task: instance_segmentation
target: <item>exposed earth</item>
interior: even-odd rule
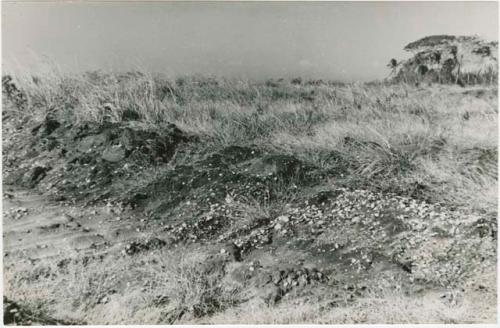
[[[465,278],[487,271],[494,266],[486,257],[494,252],[493,235],[497,232],[477,217],[466,217],[439,207],[396,196],[383,196],[361,191],[320,192],[316,198],[298,206],[290,206],[282,215],[270,220],[263,217],[250,221],[234,199],[212,206],[208,212],[189,223],[165,224],[157,220],[145,219],[138,213],[113,204],[82,207],[51,202],[41,195],[5,187],[4,192],[4,260],[6,271],[16,271],[26,267],[34,268],[31,279],[49,278],[67,274],[67,266],[80,266],[83,271],[87,265],[122,261],[133,256],[137,262],[145,253],[159,252],[164,248],[175,249],[179,246],[192,252],[209,254],[203,266],[217,266],[225,272],[224,281],[246,291],[247,300],[252,297],[261,298],[263,302],[274,304],[287,297],[306,299],[324,289],[323,296],[332,308],[345,305],[370,291],[392,289],[403,290],[406,294],[420,296],[430,293],[456,305],[467,289],[486,293],[488,287],[481,281],[467,282]],[[117,270],[98,295],[89,295],[95,302],[94,306],[103,306],[111,300],[127,293],[131,284],[143,284],[144,278],[140,272],[125,272]],[[76,318],[53,319],[49,317],[23,313],[22,307],[12,306],[6,301],[5,323],[29,324],[86,323]],[[187,313],[186,317],[192,319],[205,313],[196,314],[196,308],[174,310]],[[420,218],[434,219],[431,224]],[[139,261],[154,266],[159,263]],[[223,216],[230,214],[233,221]]]
[[[496,213],[477,211],[437,201],[428,195],[426,186],[416,184],[395,188],[376,188],[352,177],[354,161],[334,151],[328,154],[329,166],[320,166],[290,154],[252,144],[216,146],[201,142],[198,136],[184,131],[174,124],[151,127],[132,115],[119,122],[73,122],[56,113],[36,120],[4,109],[3,124],[3,184],[4,320],[6,324],[33,324],[208,323],[229,321],[219,317],[228,312],[249,309],[272,309],[287,305],[316,307],[318,316],[350,308],[366,299],[382,299],[389,294],[436,303],[445,308],[471,311],[477,316],[469,322],[494,322],[496,315],[495,294],[497,228]],[[486,149],[471,149],[472,155],[485,170],[497,163],[497,152]],[[345,137],[342,142],[348,147],[381,148],[379,144]],[[370,322],[367,317],[344,317],[344,322]],[[461,321],[451,315],[438,320],[450,323]],[[429,157],[435,148],[429,147]]]

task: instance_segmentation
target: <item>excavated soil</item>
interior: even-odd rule
[[[159,249],[177,250],[203,248],[224,272],[221,283],[235,283],[250,296],[240,299],[239,304],[258,297],[272,306],[286,298],[304,298],[321,288],[330,291],[324,295],[343,295],[342,299],[331,298],[330,307],[336,307],[378,290],[397,287],[410,295],[420,295],[429,291],[445,293],[451,289],[460,293],[469,277],[479,274],[495,264],[496,219],[450,209],[445,206],[396,195],[321,183],[327,177],[338,177],[345,172],[346,163],[339,162],[337,171],[324,171],[288,155],[269,152],[250,145],[211,149],[172,125],[152,130],[133,121],[122,123],[87,123],[76,126],[48,117],[40,124],[27,127],[13,118],[4,120],[4,196],[3,200],[4,264],[7,271],[21,264],[36,268],[38,263],[52,262],[62,269],[70,263],[82,264],[82,271],[89,262],[137,257]],[[39,321],[50,324],[82,319],[38,317],[10,299],[4,302],[5,323],[32,324]],[[122,281],[114,281],[112,290],[96,297],[96,306],[108,299],[127,292]],[[188,316],[201,317],[211,313],[175,308],[177,322]],[[274,204],[271,210],[251,211],[251,204],[257,204]],[[34,274],[51,276],[52,271],[43,271]],[[130,275],[128,281],[141,280],[138,276]],[[392,280],[393,286],[380,284]],[[477,154],[488,160],[489,154]]]

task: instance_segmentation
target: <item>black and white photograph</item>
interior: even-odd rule
[[[70,325],[326,325],[479,324],[484,327],[497,325],[498,167],[498,61],[499,5],[497,1],[166,1],[111,0],[38,1],[5,0],[1,2],[2,128],[2,266],[3,324],[15,326]]]

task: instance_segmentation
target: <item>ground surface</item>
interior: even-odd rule
[[[467,284],[451,288],[438,285],[430,289],[428,283],[416,283],[413,278],[419,274],[404,262],[375,257],[382,256],[360,241],[342,251],[350,237],[330,237],[336,243],[309,238],[285,238],[299,245],[289,245],[279,240],[267,248],[255,251],[242,262],[236,260],[225,244],[211,245],[202,249],[196,247],[175,251],[183,257],[195,257],[187,260],[161,249],[171,235],[156,224],[147,224],[131,213],[125,212],[115,213],[110,206],[97,206],[85,207],[55,204],[43,196],[7,187],[4,193],[4,261],[6,276],[6,296],[23,301],[22,305],[11,306],[7,310],[13,314],[10,323],[29,324],[79,323],[97,322],[101,324],[155,322],[184,322],[183,317],[190,322],[267,322],[265,317],[258,319],[256,314],[251,315],[244,308],[238,313],[219,318],[197,318],[196,305],[201,307],[198,311],[207,311],[203,292],[221,294],[229,291],[226,302],[248,303],[273,322],[329,322],[336,319],[345,322],[369,322],[378,318],[372,311],[390,311],[394,322],[418,320],[426,322],[440,321],[456,323],[462,311],[481,311],[477,313],[468,312],[466,322],[491,322],[495,312],[494,304],[485,311],[485,302],[494,297],[494,270],[485,270],[491,277],[483,281],[469,280]],[[449,257],[449,245],[460,243],[449,237],[421,238],[426,240],[422,256],[431,256],[432,252],[441,252],[436,256]],[[169,280],[179,281],[194,294],[171,300],[172,292]],[[426,320],[418,319],[417,309],[420,302],[429,316]],[[313,214],[308,226],[315,227],[326,217]],[[277,318],[270,312],[269,304],[287,304],[287,309],[277,308]],[[304,312],[299,316],[287,317],[286,311],[293,307]],[[227,291],[215,291],[217,279],[226,284]],[[358,236],[350,236],[352,242],[356,238],[370,238],[357,229]],[[273,227],[279,236],[282,232],[275,227],[286,219],[284,215]],[[422,281],[426,270],[436,269],[430,265],[421,269]],[[366,308],[359,308],[359,302],[367,301]],[[340,229],[332,222],[327,222],[334,230]],[[295,225],[297,231],[309,229]],[[232,288],[240,295],[231,295]],[[191,273],[183,271],[193,269],[198,271]],[[485,272],[482,268],[481,276],[486,278]],[[178,267],[165,269],[165,265]],[[439,282],[441,277],[431,277]],[[127,310],[138,311],[125,314]],[[85,312],[89,306],[93,311]],[[210,282],[214,269],[216,273]]]
[[[144,94],[104,80],[80,85],[75,81],[58,84],[24,85],[25,95],[16,89],[4,96],[3,129],[3,214],[5,323],[84,323],[91,324],[222,323],[493,323],[496,319],[496,246],[497,130],[496,91],[490,88],[382,86],[292,85],[282,82],[234,87],[210,80],[176,81],[148,100],[147,110],[158,105],[156,114],[141,109],[143,98],[133,98],[119,108],[100,99],[115,94],[105,88],[116,88],[125,98]],[[99,97],[86,88],[92,83],[103,83]],[[141,78],[132,75],[130,82],[134,88],[141,85]],[[150,122],[152,114],[160,121]]]

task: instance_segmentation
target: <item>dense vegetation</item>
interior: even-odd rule
[[[483,84],[496,85],[498,82],[498,42],[487,42],[476,36],[465,36],[435,35],[422,38],[409,44],[403,49],[411,53],[411,57],[403,61],[391,60],[388,66],[392,71],[392,80],[408,83],[426,83],[457,84],[461,86]]]

